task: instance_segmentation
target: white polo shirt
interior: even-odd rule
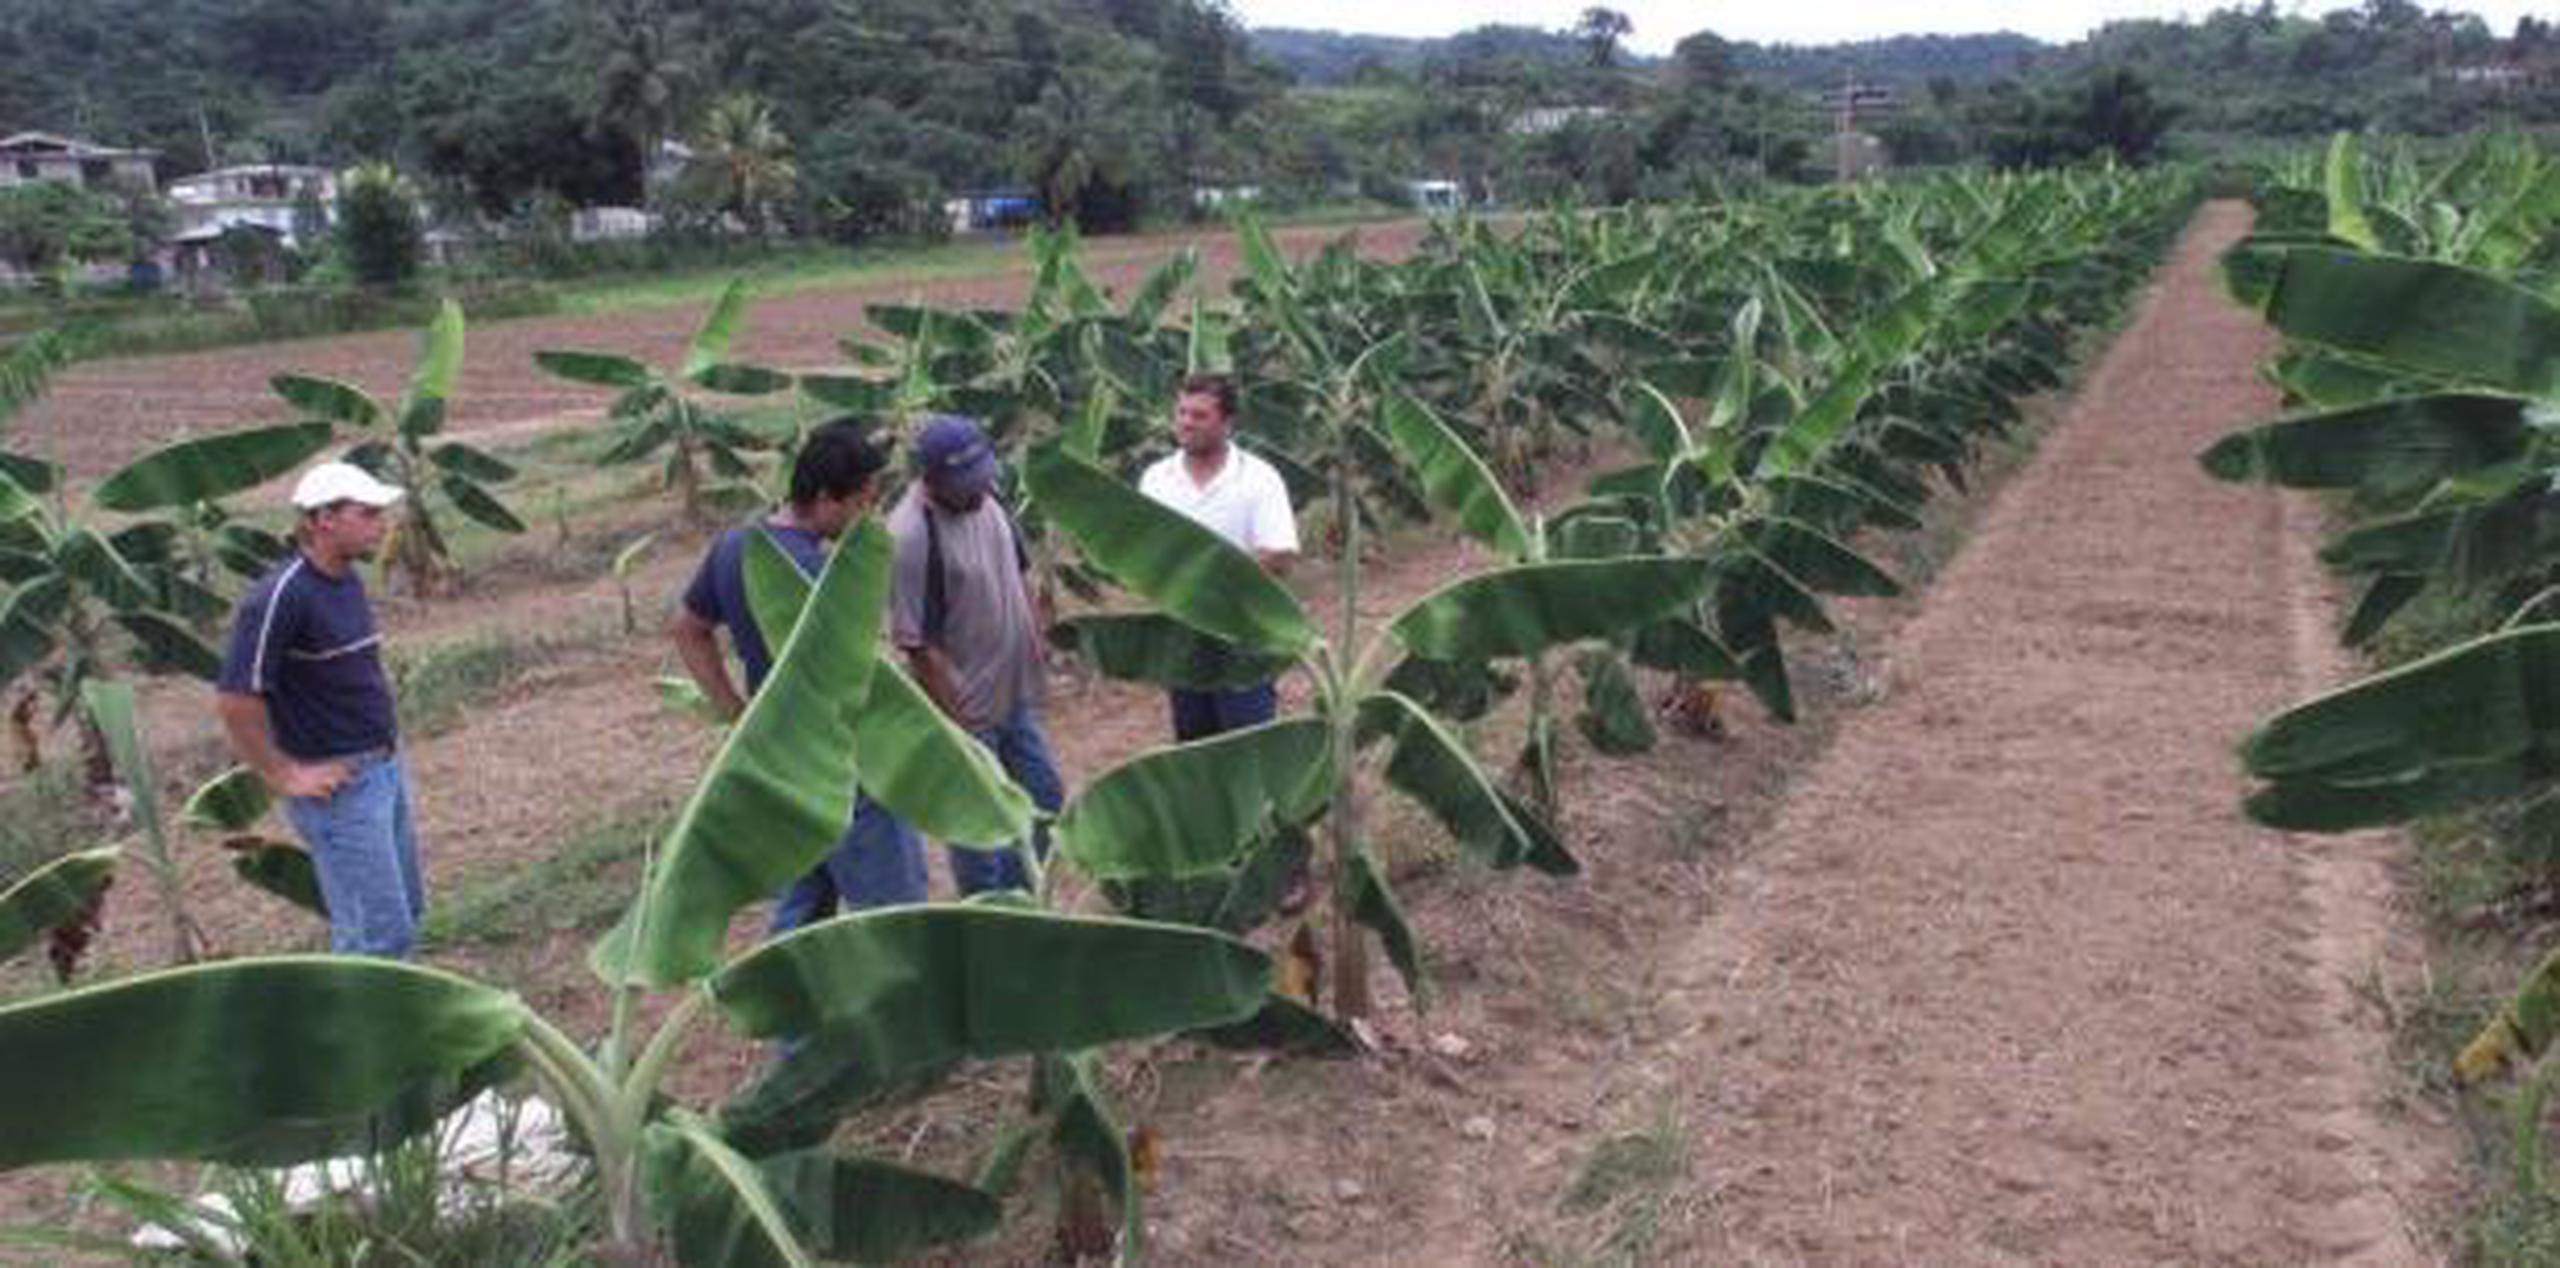
[[[1287,488],[1273,466],[1230,442],[1224,465],[1206,485],[1194,481],[1185,464],[1185,456],[1179,449],[1145,469],[1138,487],[1149,498],[1178,511],[1247,552],[1297,552],[1300,544]]]

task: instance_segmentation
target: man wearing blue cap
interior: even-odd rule
[[[918,478],[889,515],[886,523],[896,542],[890,617],[892,639],[906,653],[919,684],[946,714],[981,741],[1042,809],[1055,813],[1063,802],[1063,785],[1040,724],[1046,686],[1045,654],[1021,536],[1003,505],[990,495],[998,472],[993,446],[978,425],[968,418],[929,416],[912,449]],[[952,850],[953,877],[962,894],[1028,886],[1027,873],[1014,853]]]

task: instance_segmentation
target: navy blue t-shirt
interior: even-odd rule
[[[743,558],[751,534],[761,527],[793,558],[804,574],[814,579],[824,569],[829,547],[825,540],[807,529],[762,523],[728,529],[713,544],[682,597],[686,609],[704,622],[724,627],[744,669],[748,694],[752,695],[770,671],[773,656],[754,619],[747,597]]]
[[[218,685],[222,692],[264,697],[276,748],[296,760],[314,761],[393,745],[397,732],[394,696],[380,656],[381,640],[360,578],[352,567],[339,577],[330,577],[297,550],[253,585],[237,610]]]

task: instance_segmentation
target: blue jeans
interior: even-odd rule
[[[1036,805],[1049,814],[1057,814],[1063,803],[1063,783],[1043,733],[1037,709],[1025,701],[1001,724],[971,732],[976,739],[994,753],[1007,773],[1028,792]],[[988,851],[948,847],[954,884],[964,896],[993,890],[1030,888],[1025,866],[1016,851]],[[1034,848],[1044,860],[1049,850],[1046,824],[1035,827]]]
[[[833,915],[840,906],[847,911],[927,900],[927,881],[920,836],[910,825],[858,792],[851,819],[838,844],[819,864],[785,891],[772,913],[770,933],[778,935]]]
[[[1174,689],[1168,692],[1174,737],[1179,743],[1202,739],[1271,722],[1277,714],[1276,685],[1267,682],[1256,686],[1227,691]]]
[[[414,951],[424,907],[424,889],[418,859],[411,802],[403,763],[395,752],[350,759],[354,771],[330,798],[285,798],[285,816],[309,847],[330,920],[330,948],[333,952],[407,959]]]

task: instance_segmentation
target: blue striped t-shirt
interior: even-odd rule
[[[397,733],[394,697],[380,654],[381,641],[361,579],[351,566],[339,577],[328,576],[297,550],[260,579],[240,601],[217,688],[224,693],[262,696],[267,702],[274,743],[285,755],[312,762],[394,744]]]

